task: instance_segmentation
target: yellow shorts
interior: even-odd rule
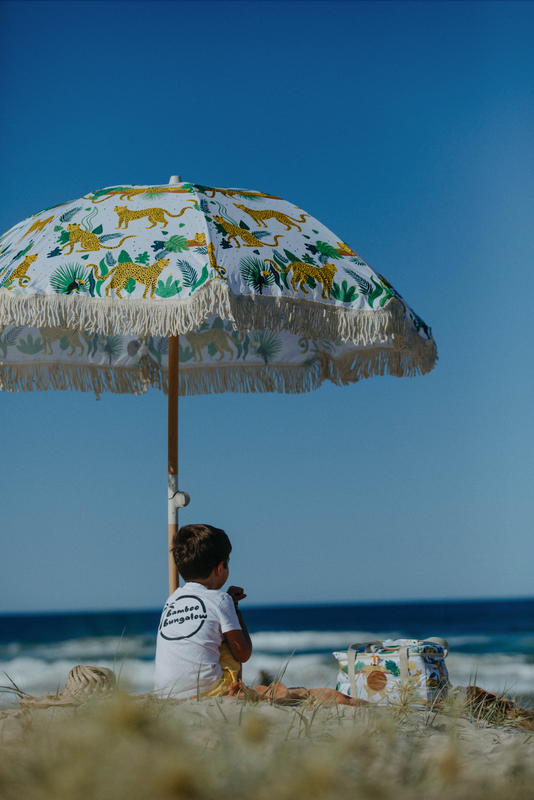
[[[223,671],[223,676],[215,686],[209,691],[202,693],[202,698],[217,697],[226,695],[232,683],[238,679],[238,674],[241,668],[241,663],[234,658],[227,643],[223,642],[219,649],[220,654],[219,663]]]

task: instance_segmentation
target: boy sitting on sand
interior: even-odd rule
[[[252,642],[237,603],[246,597],[241,587],[230,586],[226,593],[221,590],[229,575],[229,558],[232,547],[225,531],[211,526],[198,524],[181,527],[175,536],[172,545],[173,556],[179,572],[186,582],[169,597],[164,607],[157,635],[155,691],[166,697],[182,698],[201,697],[236,696],[241,692],[247,692],[249,698],[274,699],[280,702],[305,699],[311,695],[321,701],[352,705],[367,704],[331,689],[288,689],[280,683],[248,690],[237,677],[242,663],[248,661],[252,652]]]
[[[169,597],[164,607],[157,636],[155,690],[165,696],[187,698],[198,695],[215,697],[227,694],[237,678],[241,663],[248,661],[252,652],[252,646],[246,625],[238,608],[238,602],[246,596],[241,588],[232,586],[225,592],[219,591],[228,579],[231,544],[225,532],[212,526],[198,524],[181,527],[173,538],[172,553],[179,572],[186,582]]]

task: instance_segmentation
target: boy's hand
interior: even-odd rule
[[[227,592],[232,598],[236,607],[239,601],[246,598],[247,594],[246,596],[242,587],[234,586],[230,586],[227,591]]]

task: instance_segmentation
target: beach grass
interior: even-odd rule
[[[531,800],[534,796],[534,734],[519,726],[493,727],[484,721],[482,710],[464,710],[451,702],[438,712],[415,711],[407,702],[404,707],[360,709],[306,703],[294,706],[234,700],[229,698],[174,703],[152,699],[139,700],[120,693],[105,700],[90,702],[76,708],[13,709],[0,717],[0,800],[209,800],[433,800]]]

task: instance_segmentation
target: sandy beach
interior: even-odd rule
[[[409,707],[357,708],[305,704],[284,706],[225,698],[177,703],[117,695],[76,707],[32,709],[14,706],[0,714],[0,796],[9,800],[22,797],[55,800],[81,798],[152,800],[159,798],[332,798],[358,797],[373,798],[531,798],[534,787],[534,736],[531,730],[500,722],[495,726],[451,703],[441,712],[415,711]]]

